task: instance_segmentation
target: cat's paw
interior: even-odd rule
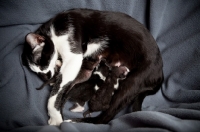
[[[48,124],[51,125],[59,126],[63,121],[62,118],[52,118],[50,117],[49,121],[48,119]]]
[[[70,111],[75,112],[83,112],[84,110],[84,106],[80,105],[79,103],[75,103],[71,108],[69,108]]]
[[[78,107],[71,109],[70,110],[70,111],[75,112],[83,112],[84,111],[84,107],[78,106]]]

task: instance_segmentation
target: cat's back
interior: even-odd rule
[[[59,14],[58,16],[61,15],[69,15],[74,20],[79,20],[80,23],[86,21],[84,22],[90,23],[92,22],[96,24],[100,22],[102,25],[106,24],[108,25],[113,24],[111,25],[116,25],[120,24],[121,26],[125,25],[123,26],[128,25],[126,26],[135,25],[136,23],[136,28],[139,25],[143,25],[140,23],[132,17],[124,13],[111,11],[104,11],[89,9],[77,8],[79,9],[73,9],[65,11]],[[129,28],[131,28],[130,26]]]

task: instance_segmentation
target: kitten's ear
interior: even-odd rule
[[[29,33],[28,35],[27,33],[26,40],[26,41],[31,47],[33,50],[37,45],[41,45],[42,43],[43,41],[44,43],[44,39],[45,40],[43,36],[33,33]]]

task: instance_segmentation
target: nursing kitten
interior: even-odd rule
[[[104,111],[110,107],[110,102],[112,98],[113,94],[114,96],[114,91],[118,89],[119,84],[119,80],[121,80],[125,79],[129,71],[127,67],[123,66],[116,67],[112,67],[112,69],[108,69],[108,68],[105,64],[101,64],[98,68],[98,72],[102,72],[106,73],[103,84],[100,87],[96,92],[96,94],[90,99],[88,103],[89,109],[83,113],[84,118],[85,117],[89,114],[90,116],[90,113],[98,111]]]
[[[133,18],[125,14],[117,12],[101,11],[85,9],[73,9],[75,10],[70,10],[60,13],[45,23],[34,33],[29,33],[26,37],[26,42],[24,46],[24,50],[22,56],[24,63],[33,71],[39,74],[44,74],[49,79],[53,77],[55,73],[56,61],[59,55],[62,59],[63,63],[60,69],[58,77],[54,86],[53,87],[49,98],[47,107],[50,118],[48,122],[51,125],[60,125],[63,121],[61,110],[64,102],[62,101],[63,97],[72,89],[71,84],[78,74],[81,68],[83,58],[88,57],[93,57],[100,54],[104,60],[105,58],[107,66],[126,66],[130,71],[125,80],[120,80],[118,89],[113,96],[109,108],[96,117],[91,117],[75,119],[71,119],[74,122],[103,123],[107,123],[114,118],[117,113],[130,103],[133,107],[133,111],[141,110],[141,105],[144,98],[147,95],[155,93],[161,86],[163,79],[163,65],[161,56],[157,45],[151,34],[149,32],[144,26]]]

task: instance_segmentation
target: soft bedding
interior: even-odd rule
[[[57,132],[108,131],[150,131],[154,132],[159,131],[165,132],[170,131],[200,131],[200,23],[200,0],[189,1],[183,0],[100,0],[61,0],[57,1],[51,0],[7,0],[0,2],[0,93],[0,131],[28,132],[46,132],[53,131]],[[121,111],[110,123],[97,125],[85,123],[70,123],[64,122],[58,127],[48,125],[47,104],[48,97],[51,89],[48,85],[43,90],[37,91],[35,88],[39,87],[43,82],[38,76],[26,67],[22,65],[21,56],[25,35],[30,32],[34,32],[40,25],[58,13],[73,8],[85,8],[101,10],[117,11],[125,13],[133,17],[143,24],[148,28],[155,39],[158,45],[162,55],[164,65],[163,69],[165,78],[162,86],[156,94],[146,97],[142,105],[142,111],[135,112],[131,112],[129,106]],[[71,113],[68,109],[73,103],[67,102],[63,110],[64,118],[66,119],[78,117],[82,117],[82,113]],[[97,112],[91,116],[97,115]]]

